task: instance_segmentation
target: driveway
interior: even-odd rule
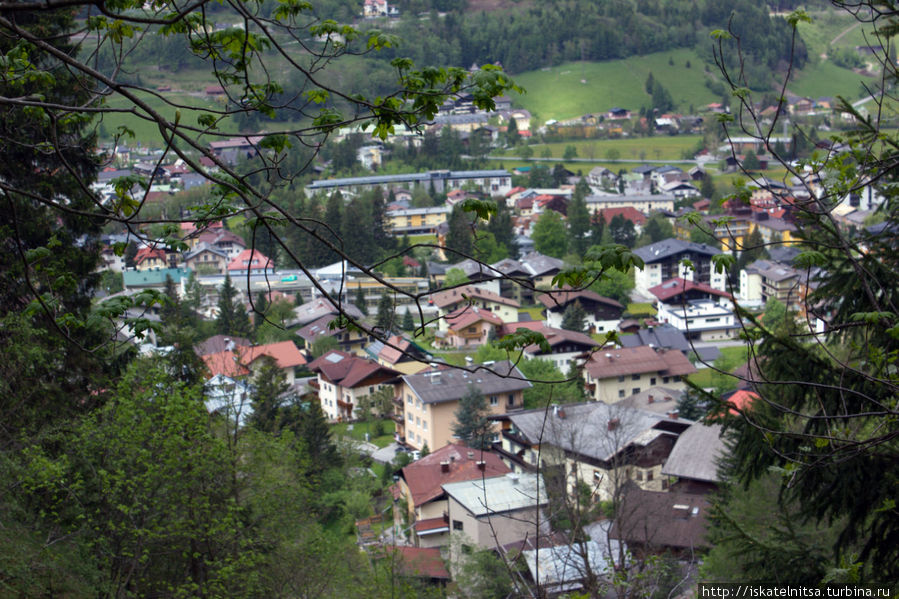
[[[371,455],[374,460],[380,463],[391,463],[394,459],[396,455],[396,451],[399,446],[398,444],[394,442],[387,446],[370,452]]]

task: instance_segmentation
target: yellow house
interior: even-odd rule
[[[397,236],[405,234],[413,235],[424,234],[433,234],[439,225],[447,222],[450,209],[447,205],[438,207],[412,208],[390,211],[386,213],[387,224],[392,233]]]
[[[398,387],[399,393],[395,400],[394,418],[397,422],[397,436],[399,441],[416,449],[422,449],[426,444],[430,450],[442,447],[454,439],[453,427],[456,421],[455,415],[460,400],[473,390],[482,395],[491,414],[498,415],[523,407],[523,391],[532,386],[515,366],[507,360],[492,364],[474,365],[466,369],[454,368],[441,370],[433,369],[417,374],[403,376]],[[479,365],[485,368],[468,372]]]

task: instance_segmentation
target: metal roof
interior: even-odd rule
[[[547,494],[542,475],[531,473],[509,473],[504,476],[451,483],[443,485],[443,490],[476,517],[525,509],[539,507],[547,504]]]
[[[696,422],[680,435],[662,469],[662,473],[666,475],[716,483],[721,481],[718,472],[718,462],[724,456],[726,449],[722,437],[722,426],[717,424],[711,426]]]
[[[483,395],[487,396],[513,392],[529,388],[533,385],[526,380],[520,370],[507,360],[484,366],[488,368],[472,372],[462,369],[433,370],[417,374],[402,376],[403,380],[424,403],[438,403],[459,400],[467,394],[471,385]]]
[[[403,183],[428,182],[432,180],[449,179],[491,178],[498,177],[511,177],[507,170],[496,170],[445,171],[431,171],[420,173],[401,174],[329,179],[313,181],[308,187],[312,189],[325,189],[337,187],[359,185],[380,185],[394,183]]]
[[[633,253],[643,259],[645,263],[651,263],[660,261],[677,256],[683,253],[691,253],[704,254],[710,256],[720,254],[721,250],[708,245],[673,238],[669,238],[634,250]]]

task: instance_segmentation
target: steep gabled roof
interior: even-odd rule
[[[278,343],[247,347],[238,346],[233,349],[205,355],[202,358],[209,372],[210,376],[221,375],[232,377],[246,376],[249,372],[248,366],[256,360],[266,356],[273,358],[281,369],[288,368],[306,364],[306,359],[290,340]]]
[[[485,321],[495,326],[503,326],[503,320],[489,310],[480,308],[476,306],[471,306],[465,305],[450,313],[446,317],[446,321],[450,329],[458,331],[481,321]]]
[[[269,258],[257,250],[253,249],[244,249],[227,265],[227,271],[248,270],[259,268],[271,268],[275,265]]]
[[[709,501],[705,496],[673,492],[662,492],[644,491],[633,485],[626,488],[622,498],[622,504],[610,530],[609,538],[661,548],[666,547],[696,549],[710,546],[706,537],[707,531],[707,515],[710,508]]]
[[[640,257],[647,264],[661,261],[675,257],[682,253],[690,253],[701,254],[709,256],[720,254],[721,250],[708,245],[673,238],[669,238],[634,250],[634,254]]]
[[[729,299],[732,299],[732,295],[726,292],[719,290],[713,288],[707,284],[677,277],[666,281],[649,289],[649,292],[656,297],[659,301],[664,302],[694,290]]]
[[[722,426],[718,424],[708,425],[701,423],[695,423],[680,435],[662,468],[662,474],[676,477],[715,483],[721,482],[718,473],[718,462],[725,454],[726,448],[722,439]]]
[[[613,307],[623,309],[624,307],[621,303],[613,299],[605,297],[591,290],[585,289],[576,291],[566,290],[560,290],[552,291],[539,295],[536,299],[549,310],[564,310],[567,305],[576,300],[585,300],[607,305]]]
[[[413,503],[417,507],[444,496],[442,484],[504,475],[510,470],[497,455],[489,451],[474,450],[460,444],[449,444],[421,459],[408,465],[402,469],[401,474],[412,496]],[[484,470],[479,469],[478,462],[483,462]]]
[[[514,300],[475,286],[468,285],[463,287],[454,288],[449,290],[436,292],[430,296],[436,306],[443,309],[465,301],[464,295],[470,298],[479,300],[492,302],[517,308],[520,307],[520,303]]]
[[[385,374],[391,377],[401,374],[393,369],[384,367],[373,361],[338,350],[332,350],[310,363],[308,367],[310,371],[320,373],[325,378],[336,385],[346,388],[351,388],[364,383],[368,378],[378,373]]]

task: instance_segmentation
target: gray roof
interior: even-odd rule
[[[544,255],[534,251],[522,256],[520,260],[522,266],[533,276],[541,276],[554,270],[561,270],[565,264],[563,260]]]
[[[690,421],[670,419],[662,415],[617,404],[610,405],[600,402],[561,405],[558,411],[541,409],[510,413],[507,417],[518,432],[533,444],[539,443],[542,435],[542,444],[546,444],[590,458],[607,461],[629,445],[645,446],[664,434],[673,434],[656,426],[662,422],[690,424]]]
[[[677,390],[659,386],[654,386],[640,393],[634,394],[618,402],[617,405],[643,410],[659,414],[665,414],[677,410],[677,406],[684,393],[682,390]],[[650,397],[653,397],[650,403]]]
[[[800,248],[793,246],[773,246],[767,248],[768,253],[771,261],[791,265],[796,256],[800,254],[802,250]]]
[[[622,347],[634,347],[647,345],[651,345],[657,348],[673,349],[684,352],[690,351],[691,347],[683,332],[679,330],[669,323],[664,324],[652,327],[639,329],[635,334],[621,336],[620,343]]]
[[[791,266],[787,266],[767,260],[761,259],[753,262],[746,267],[747,272],[754,272],[759,274],[772,281],[783,281],[799,277],[799,272]]]
[[[305,303],[294,308],[294,314],[296,318],[286,325],[291,328],[298,326],[304,326],[320,319],[326,315],[337,315],[339,311],[335,304],[327,298],[322,297]],[[363,318],[363,313],[353,304],[348,302],[344,302],[340,304],[344,314],[353,319],[359,319]]]
[[[721,437],[722,429],[721,425],[707,425],[700,423],[695,423],[680,435],[662,469],[662,474],[676,477],[716,483],[721,481],[717,471],[717,463],[726,452],[726,448]]]
[[[546,487],[541,475],[532,473],[509,473],[504,476],[444,484],[443,488],[445,492],[458,502],[475,517],[543,506],[547,503]]]
[[[704,254],[710,256],[720,254],[721,250],[708,245],[673,238],[669,238],[634,250],[634,254],[640,257],[646,263],[651,263],[664,260],[686,252]]]
[[[480,369],[473,372],[463,369],[432,370],[418,374],[402,376],[403,380],[424,403],[438,403],[459,400],[467,394],[471,384],[486,396],[513,392],[529,388],[533,385],[526,380],[522,372],[509,361],[505,360],[490,364],[483,364],[488,369]]]
[[[511,177],[507,170],[472,170],[470,171],[432,171],[420,173],[416,173],[389,175],[379,175],[360,177],[327,179],[314,181],[308,188],[312,189],[324,189],[347,186],[360,185],[381,185],[405,183],[427,183],[431,180]]]

